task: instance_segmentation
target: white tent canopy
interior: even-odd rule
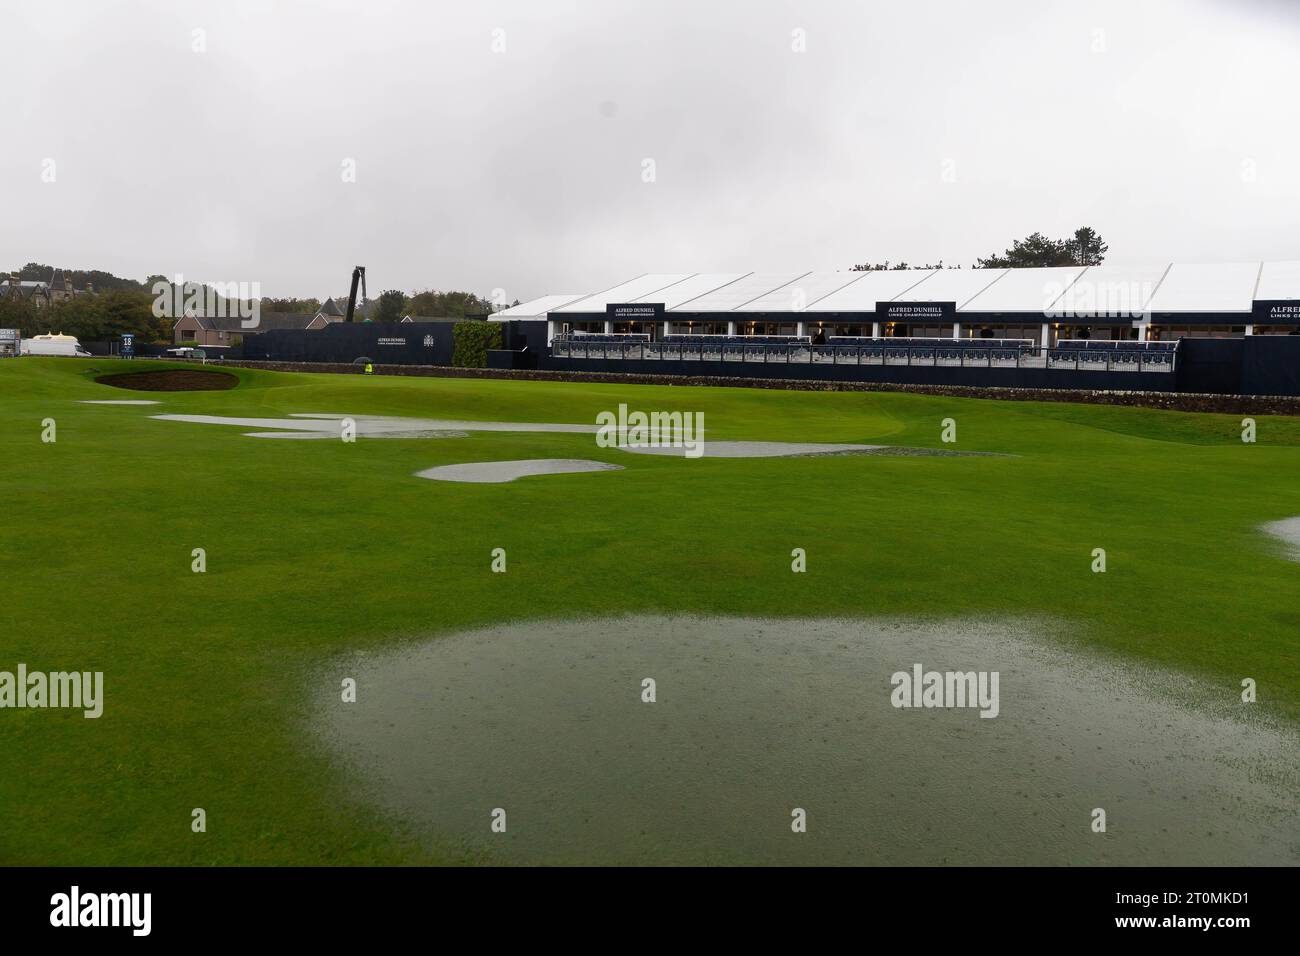
[[[1090,315],[1164,313],[1250,313],[1255,300],[1300,299],[1300,260],[1284,261],[1198,264],[1168,263],[1151,266],[1112,265],[1014,269],[894,270],[863,272],[786,272],[645,274],[599,292],[579,296],[547,295],[493,315],[494,319],[553,317],[560,320],[604,313],[608,304],[663,303],[666,313],[782,314],[874,312],[882,302],[954,302],[959,313],[1027,313],[1086,316]]]
[[[661,301],[653,296],[684,280],[691,278],[691,274],[645,274],[600,292],[589,295],[554,310],[559,313],[581,313],[604,312],[607,305],[630,303],[636,301]]]
[[[494,321],[529,319],[545,319],[548,312],[553,311],[579,299],[586,298],[588,294],[553,294],[539,297],[494,313],[489,318]]]
[[[1262,263],[1240,263],[1204,265],[1172,264],[1164,279],[1155,290],[1147,306],[1151,312],[1250,312]]]
[[[1300,299],[1300,261],[1276,261],[1263,263],[1254,298],[1260,300],[1275,300]]]

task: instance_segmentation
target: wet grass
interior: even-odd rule
[[[431,846],[352,801],[336,768],[301,743],[313,667],[338,652],[385,648],[404,638],[523,618],[656,612],[801,617],[1047,615],[1077,623],[1084,640],[1142,662],[1189,672],[1230,698],[1245,676],[1258,681],[1261,712],[1294,722],[1300,715],[1300,569],[1256,527],[1300,512],[1300,427],[1293,418],[1259,416],[1257,444],[1240,442],[1240,417],[1081,405],[1013,403],[882,393],[830,393],[274,373],[232,369],[241,385],[227,392],[157,393],[158,407],[87,406],[79,400],[124,397],[93,378],[122,369],[119,360],[26,359],[0,363],[0,582],[0,668],[104,670],[107,702],[100,721],[61,711],[0,710],[0,863],[418,863],[461,859],[457,850]],[[464,439],[279,442],[243,437],[239,428],[154,421],[154,413],[281,417],[301,412],[586,423],[623,401],[633,408],[704,411],[708,438],[895,444],[1004,454],[1008,457],[840,456],[789,459],[685,460],[598,449],[590,435],[475,433]],[[544,476],[495,486],[428,482],[413,474],[439,464],[529,458],[585,458],[623,465],[619,473]],[[207,809],[208,833],[190,833],[191,808]],[[793,547],[808,550],[808,573],[790,573]],[[508,573],[490,573],[491,550],[507,550]],[[1090,573],[1093,548],[1107,550],[1107,574]],[[192,548],[207,550],[207,574],[191,573]],[[941,420],[957,420],[957,444],[940,442]],[[57,420],[57,443],[41,443],[42,419]]]

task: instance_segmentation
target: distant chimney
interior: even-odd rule
[[[70,294],[73,290],[73,286],[72,281],[70,277],[65,275],[64,282],[64,291]]]
[[[19,279],[18,275],[14,274],[9,276],[9,284],[15,287],[19,285]]]

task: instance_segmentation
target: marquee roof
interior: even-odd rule
[[[544,318],[548,312],[553,311],[581,298],[585,298],[587,294],[553,294],[539,297],[494,313],[489,317],[493,320]]]
[[[594,293],[552,311],[563,314],[572,313],[604,312],[607,304],[624,304],[640,300],[649,301],[652,295],[684,280],[691,278],[693,274],[645,274],[600,292]]]
[[[825,312],[875,311],[877,301],[889,301],[933,275],[934,270],[892,270],[861,273],[862,279],[810,304],[808,311]]]
[[[1249,313],[1255,299],[1300,299],[1300,260],[1203,264],[1171,263],[1149,266],[1100,265],[1021,269],[896,270],[865,272],[769,272],[642,275],[605,290],[548,307],[545,311],[562,316],[603,313],[607,304],[663,303],[667,313],[795,313],[870,312],[885,302],[955,302],[957,311],[971,313],[1042,313],[1046,311],[1077,315],[1104,313]],[[545,297],[501,313],[497,317],[533,316]]]
[[[1300,261],[1272,261],[1263,263],[1255,295],[1256,300],[1300,299]]]
[[[1011,270],[1003,269],[958,269],[954,270],[936,270],[930,276],[896,296],[890,301],[905,302],[955,302],[957,308],[961,309],[974,297],[997,283]]]
[[[1148,309],[1153,312],[1209,312],[1250,311],[1262,264],[1258,262],[1200,265],[1172,264],[1164,279],[1156,288],[1148,304]]]
[[[818,273],[813,272],[761,295],[738,307],[735,311],[746,312],[797,311],[806,310],[808,306],[859,280],[869,273],[840,272]]]
[[[999,313],[999,312],[1025,311],[1027,304],[1034,303],[1032,311],[1042,311],[1058,301],[1085,271],[1082,266],[1005,270],[997,280],[959,306],[963,310]]]
[[[755,272],[692,299],[687,300],[674,307],[673,311],[706,312],[718,312],[735,310],[763,296],[777,292],[789,284],[812,275],[808,272],[763,273]],[[787,304],[772,311],[793,311],[792,304]]]
[[[633,301],[645,303],[655,302],[664,304],[666,309],[672,309],[683,303],[724,287],[746,277],[747,273],[707,273],[694,275],[663,289]]]

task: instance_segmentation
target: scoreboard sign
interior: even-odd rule
[[[125,333],[121,337],[120,355],[125,358],[134,358],[134,335],[130,333]]]

